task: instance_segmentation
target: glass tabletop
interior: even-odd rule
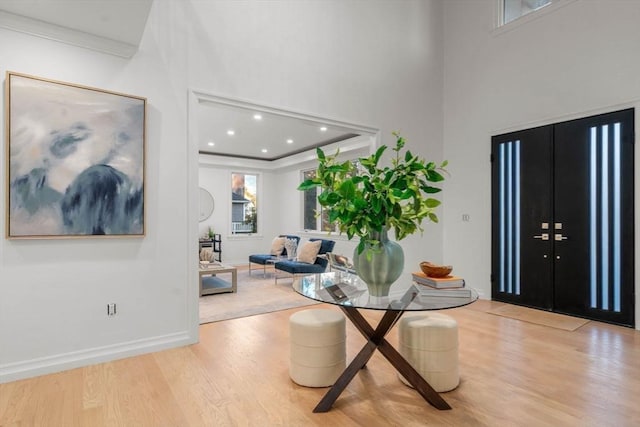
[[[305,297],[330,304],[366,309],[410,311],[438,310],[459,307],[472,303],[478,299],[478,293],[472,288],[436,289],[410,282],[397,282],[392,285],[388,296],[382,297],[371,296],[366,285],[357,275],[346,272],[334,271],[326,273],[309,275],[296,278],[293,283],[293,289]]]

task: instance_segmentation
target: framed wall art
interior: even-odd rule
[[[7,71],[5,83],[7,197],[6,238],[63,238],[97,236],[144,236],[145,142],[146,99],[140,97],[15,73]]]

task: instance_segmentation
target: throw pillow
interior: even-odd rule
[[[276,237],[272,242],[272,244],[270,252],[271,255],[280,256],[282,253],[284,249],[285,239],[284,237]]]
[[[302,262],[314,264],[322,243],[321,239],[316,241],[310,242],[305,243],[298,252],[297,261]]]
[[[210,248],[203,248],[200,252],[199,257],[201,262],[202,261],[206,261],[211,262],[214,258],[214,254],[212,249]]]
[[[294,259],[296,258],[297,246],[297,240],[295,239],[290,238],[286,238],[284,244],[284,245],[288,259]]]

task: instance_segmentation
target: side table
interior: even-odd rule
[[[394,326],[405,312],[449,309],[470,304],[478,299],[477,291],[469,288],[457,295],[450,292],[434,293],[433,290],[424,289],[411,283],[397,283],[392,286],[388,297],[371,296],[365,283],[355,274],[338,271],[304,276],[293,281],[293,289],[300,294],[311,299],[339,306],[347,317],[365,338],[367,342],[315,408],[312,412],[328,412],[333,404],[351,381],[366,364],[377,349],[391,364],[415,389],[425,400],[438,409],[443,410],[452,408],[385,338],[390,329]],[[384,315],[377,325],[370,325],[360,311],[365,309],[383,311]]]

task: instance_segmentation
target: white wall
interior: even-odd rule
[[[450,168],[454,178],[449,182],[445,206],[447,222],[444,249],[445,257],[474,285],[490,297],[490,246],[491,242],[490,169],[490,136],[510,131],[632,106],[636,106],[636,119],[640,113],[640,24],[640,2],[623,0],[577,0],[535,18],[513,23],[501,30],[493,31],[496,1],[492,0],[456,0],[445,2],[445,44],[444,127],[445,155],[451,162]],[[470,214],[471,222],[461,222],[462,213]],[[636,242],[636,256],[640,253]]]
[[[154,5],[138,54],[128,60],[6,30],[0,30],[0,72],[13,71],[147,97],[146,182],[146,238],[51,240],[0,240],[0,382],[152,350],[197,341],[197,320],[189,306],[197,285],[187,286],[187,201],[186,96],[186,74],[167,65],[166,57],[181,62],[186,41],[181,22],[173,22],[164,3]],[[106,317],[107,303],[117,303],[117,316]],[[4,228],[6,206],[4,195],[0,201],[1,219]],[[4,171],[6,167],[5,150],[0,155]],[[177,46],[183,46],[177,53],[172,50]]]
[[[0,382],[189,342],[197,340],[197,307],[196,240],[198,236],[198,158],[195,137],[188,133],[188,92],[194,88],[260,103],[366,125],[381,129],[383,143],[392,143],[391,131],[401,130],[412,150],[439,161],[442,156],[442,3],[438,1],[316,2],[284,1],[280,2],[192,1],[155,0],[138,54],[127,60],[0,29],[0,71],[9,70],[148,97],[147,133],[146,216],[147,236],[141,239],[0,241]],[[423,259],[441,259],[442,226],[430,226],[425,237],[403,240],[409,266]],[[106,303],[118,303],[118,315],[113,318],[106,317]],[[279,229],[263,230],[271,236],[282,231],[282,223],[274,222]],[[6,210],[3,197],[0,210]]]
[[[279,215],[281,210],[287,208],[279,205],[279,196],[281,184],[274,172],[265,167],[255,166],[248,166],[247,164],[260,162],[238,161],[226,158],[226,165],[210,164],[206,155],[200,155],[199,172],[199,186],[208,190],[212,195],[215,201],[215,208],[211,217],[205,221],[199,223],[199,235],[204,234],[209,226],[213,226],[215,232],[221,234],[222,242],[222,258],[224,262],[232,265],[247,264],[249,254],[262,253],[268,253],[273,237],[279,234],[297,231],[292,227],[283,229],[279,228],[280,222]],[[235,172],[256,174],[258,178],[258,233],[249,236],[243,235],[231,235],[230,231],[231,215],[231,174]]]
[[[382,143],[395,144],[391,132],[398,129],[405,136],[412,151],[438,161],[442,159],[442,3],[438,1],[315,2],[281,1],[277,2],[195,2],[191,4],[192,53],[193,65],[190,69],[193,87],[207,93],[234,98],[331,119],[370,126],[381,130]],[[428,224],[424,236],[413,236],[402,241],[406,257],[405,280],[422,260],[441,261],[442,225]],[[299,203],[299,194],[291,183],[300,181],[297,173],[279,174],[280,224],[261,244],[264,248],[274,234],[300,226],[301,214],[287,207]],[[347,243],[343,251],[352,253],[351,244]]]
[[[247,264],[249,255],[259,253],[267,253],[274,237],[280,234],[292,234],[301,237],[301,243],[310,238],[329,238],[336,241],[334,252],[351,255],[356,244],[347,240],[346,236],[316,232],[304,232],[302,221],[302,193],[296,189],[300,181],[300,171],[317,167],[314,151],[296,157],[307,158],[312,156],[313,160],[305,160],[283,167],[262,161],[222,158],[215,156],[199,155],[199,186],[209,191],[215,199],[215,209],[212,216],[198,225],[199,235],[204,235],[210,226],[222,236],[223,261],[233,265]],[[230,176],[232,172],[256,173],[259,177],[258,199],[259,231],[252,235],[230,235],[231,188]],[[352,156],[366,156],[370,152],[368,147],[356,151]]]

